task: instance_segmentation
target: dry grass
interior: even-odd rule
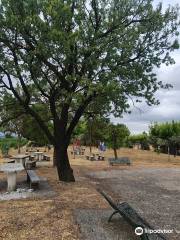
[[[157,154],[152,152],[146,151],[127,149],[121,149],[119,152],[119,156],[129,156],[133,163],[132,167],[118,166],[110,167],[106,161],[93,162],[85,160],[81,157],[76,157],[74,160],[70,154],[71,161],[77,181],[74,183],[62,183],[58,182],[56,170],[52,166],[52,162],[46,163],[38,168],[38,174],[47,178],[54,191],[57,193],[55,197],[49,198],[9,201],[0,201],[0,216],[1,220],[0,225],[0,239],[15,240],[38,240],[42,239],[49,240],[53,239],[70,240],[80,239],[78,227],[73,218],[73,209],[84,208],[106,208],[107,204],[97,192],[94,184],[90,179],[86,178],[85,174],[90,171],[107,170],[117,168],[130,168],[153,167],[180,167],[180,157],[174,158],[172,155],[168,162],[168,156],[164,154]],[[107,151],[104,157],[112,156],[112,151]],[[5,178],[4,173],[0,173],[0,179]],[[13,149],[10,154],[16,153]],[[48,154],[52,155],[52,151]],[[96,149],[93,150],[95,153]],[[86,152],[88,153],[88,148]]]

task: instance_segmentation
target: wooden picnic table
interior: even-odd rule
[[[17,182],[16,178],[17,176],[17,172],[19,172],[23,170],[24,170],[24,166],[20,163],[9,163],[1,165],[0,166],[0,171],[7,173],[7,182],[8,184],[7,191],[11,191],[9,192],[16,190],[16,186]]]

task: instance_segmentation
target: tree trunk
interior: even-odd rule
[[[21,140],[21,136],[18,134],[18,154],[22,153],[21,152],[20,144]]]
[[[57,166],[56,157],[56,151],[54,146],[53,159],[53,167]]]
[[[117,150],[116,148],[112,149],[114,150],[114,153],[115,159],[118,159]]]
[[[55,147],[56,159],[57,168],[59,179],[60,181],[69,182],[75,182],[75,178],[74,177],[72,168],[70,166],[67,150],[67,147],[60,145]]]

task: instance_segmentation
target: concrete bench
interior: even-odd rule
[[[27,173],[27,182],[31,183],[30,184],[30,188],[33,188],[31,187],[36,188],[37,188],[39,184],[40,180],[39,176],[38,176],[34,170],[28,170],[26,171]]]
[[[76,151],[71,151],[71,155],[84,155],[85,151],[83,150],[78,151],[80,150],[74,150]]]
[[[93,154],[91,155],[86,155],[86,159],[88,160],[95,161],[104,161],[104,156],[100,156],[99,154]]]
[[[117,165],[121,164],[125,164],[130,165],[131,163],[130,159],[127,157],[121,157],[116,159],[114,158],[110,158],[108,159],[109,163],[109,164],[113,166],[115,164],[116,165],[117,163]]]
[[[104,161],[105,160],[104,156],[100,156],[99,154],[98,159],[100,161]]]
[[[46,161],[50,161],[50,156],[46,155],[43,155],[43,160]]]
[[[94,161],[95,159],[95,158],[92,154],[91,156],[87,155],[86,158],[87,160]]]

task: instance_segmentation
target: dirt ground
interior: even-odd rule
[[[128,156],[133,162],[132,166],[116,166],[110,167],[107,161],[92,162],[87,160],[83,157],[76,157],[75,159],[69,154],[76,179],[76,183],[63,183],[58,181],[56,169],[52,167],[52,161],[50,162],[40,163],[37,168],[37,174],[48,179],[48,183],[56,194],[52,197],[46,197],[30,199],[5,201],[0,201],[0,239],[15,240],[38,240],[42,239],[49,240],[53,239],[70,240],[86,239],[82,237],[80,226],[74,216],[74,212],[79,209],[92,210],[106,210],[110,209],[109,206],[96,190],[96,186],[104,187],[101,180],[97,179],[97,175],[91,176],[92,173],[97,174],[101,171],[111,174],[112,170],[123,170],[127,171],[132,170],[147,169],[180,169],[180,157],[174,158],[172,155],[169,160],[166,154],[157,154],[149,151],[145,151],[129,149],[121,149],[119,152],[119,156]],[[106,191],[114,198],[120,197],[115,193],[116,189],[106,188]],[[0,181],[5,181],[6,177],[5,174],[0,172]],[[112,151],[107,151],[105,155],[106,158],[112,156]],[[96,148],[92,150],[96,153]],[[11,155],[16,152],[11,151]],[[52,155],[52,150],[48,154]],[[128,193],[126,192],[125,200]],[[85,152],[89,152],[88,148]],[[5,189],[0,189],[2,192]]]

